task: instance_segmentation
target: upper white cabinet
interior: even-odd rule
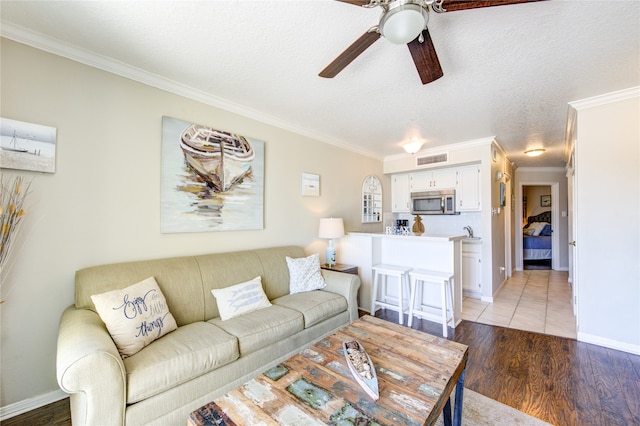
[[[481,210],[480,195],[480,167],[477,165],[458,167],[457,170],[456,203],[458,203],[457,210],[461,212],[466,211],[477,211]]]
[[[392,176],[391,182],[392,200],[392,213],[401,213],[410,212],[410,201],[409,178],[409,174],[398,174]]]
[[[452,189],[456,188],[456,168],[447,168],[445,169],[441,169],[429,171],[423,171],[410,173],[410,192],[419,192],[433,190],[448,189]]]
[[[481,211],[481,204],[480,165],[474,165],[455,167],[426,171],[419,171],[408,173],[392,175],[392,213],[403,213],[410,212],[411,193],[445,189],[456,189],[456,211],[461,212]]]

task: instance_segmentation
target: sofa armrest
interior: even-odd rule
[[[357,293],[361,283],[360,279],[357,275],[322,269],[321,272],[327,285],[323,290],[335,293],[341,295],[347,299],[350,316],[350,322],[354,321],[359,318],[358,311],[358,304]]]
[[[126,397],[126,374],[123,361],[110,335],[97,313],[87,309],[77,309],[71,306],[63,312],[60,322],[57,346],[57,381],[62,390],[71,394],[71,407],[72,421],[74,425],[83,425],[106,424],[115,425],[124,424]]]

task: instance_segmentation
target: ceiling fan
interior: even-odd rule
[[[443,72],[427,27],[429,15],[429,8],[435,12],[440,13],[452,11],[530,2],[540,0],[486,0],[482,1],[468,0],[336,0],[346,3],[367,8],[382,7],[382,14],[378,24],[371,28],[361,36],[324,69],[318,75],[327,78],[333,78],[363,52],[382,36],[394,44],[407,44],[417,70],[423,84],[427,84],[436,80],[443,76]]]

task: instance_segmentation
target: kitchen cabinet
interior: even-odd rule
[[[469,166],[459,167],[457,170],[457,178],[456,193],[457,211],[461,212],[468,211],[481,211],[480,184],[480,167],[476,165]]]
[[[398,174],[392,176],[391,184],[392,196],[392,213],[406,213],[410,212],[410,199],[409,178],[409,174]]]
[[[480,298],[482,293],[482,285],[481,281],[482,273],[481,247],[482,248],[481,240],[462,240],[461,258],[462,280],[462,285],[463,295],[469,297]]]
[[[446,169],[441,169],[426,171],[414,172],[409,174],[410,178],[410,192],[418,192],[434,190],[448,189],[452,189],[456,188],[457,177],[456,174],[456,168],[444,168]]]

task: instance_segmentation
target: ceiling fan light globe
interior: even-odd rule
[[[393,5],[382,15],[379,25],[380,32],[386,39],[395,44],[406,44],[417,38],[426,27],[428,20],[428,15],[426,10],[420,5],[413,3],[402,3],[399,1]]]

